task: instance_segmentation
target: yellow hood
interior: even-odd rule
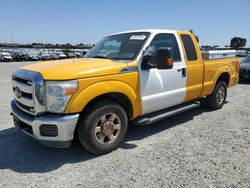
[[[112,60],[104,59],[88,58],[84,58],[82,59],[74,59],[62,60],[52,61],[42,62],[22,67],[22,69],[28,70],[41,73],[44,79],[47,80],[64,80],[75,79],[91,77],[109,75],[116,74],[124,68],[128,68],[126,63],[118,62],[113,62]]]

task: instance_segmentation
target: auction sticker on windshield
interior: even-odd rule
[[[147,37],[144,35],[132,35],[130,38],[130,40],[143,40]]]

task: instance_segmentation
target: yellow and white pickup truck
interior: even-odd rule
[[[81,59],[75,59],[51,61],[26,66],[13,72],[12,80],[14,99],[11,103],[15,126],[19,128],[45,145],[57,147],[70,147],[73,138],[78,138],[85,149],[95,154],[104,154],[116,149],[123,141],[127,133],[128,122],[132,121],[139,125],[147,125],[179,113],[199,106],[199,98],[205,98],[209,107],[220,110],[225,102],[228,88],[237,84],[239,76],[239,59],[235,58],[208,60],[203,60],[195,36],[189,32],[170,30],[137,30],[114,34],[106,37],[99,42]]]

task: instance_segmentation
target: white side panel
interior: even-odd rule
[[[186,68],[183,51],[182,50],[181,45],[176,32],[167,31],[164,33],[169,33],[174,34],[176,37],[178,45],[179,45],[180,53],[182,61],[174,63],[173,69],[165,70],[159,70],[155,68],[148,70],[141,70],[139,67],[140,79],[140,86],[142,102],[142,115],[160,110],[169,107],[179,104],[183,103],[186,95],[186,84],[187,80],[186,77],[182,77],[182,68]],[[158,32],[154,32],[151,36],[145,45],[147,47]],[[163,33],[165,32],[161,32],[159,33]]]

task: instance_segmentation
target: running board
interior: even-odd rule
[[[156,122],[175,115],[198,107],[200,106],[200,102],[198,101],[194,101],[196,102],[191,102],[179,105],[172,107],[159,111],[144,115],[144,116],[137,118],[133,121],[134,124],[144,126],[149,125]]]

